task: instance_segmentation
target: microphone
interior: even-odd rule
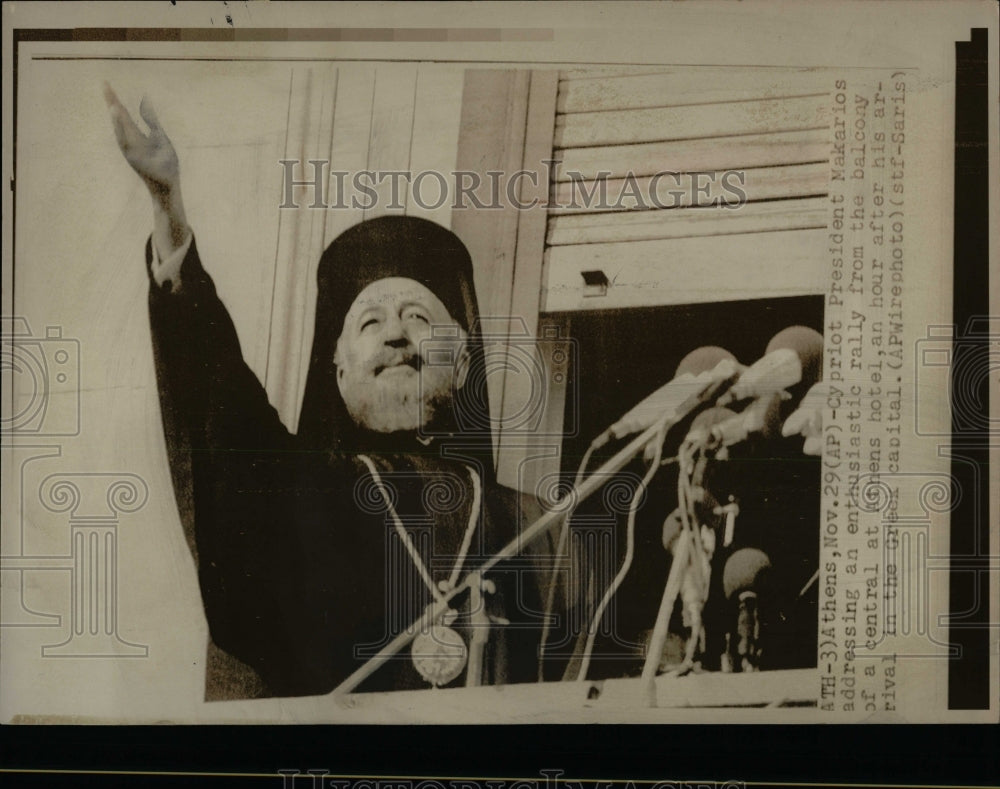
[[[801,385],[803,390],[808,389],[821,379],[822,375],[823,345],[823,336],[818,332],[808,327],[797,325],[786,328],[775,335],[768,344],[764,354],[783,348],[793,350],[798,356],[802,366]]]
[[[761,640],[762,624],[759,595],[764,590],[771,567],[769,557],[764,552],[754,548],[743,548],[736,551],[728,558],[723,570],[723,591],[727,601],[733,601],[737,609],[736,622],[731,622],[729,631],[726,635],[726,650],[722,657],[724,671],[754,672],[759,670],[763,651]]]
[[[822,455],[822,435],[821,414],[827,398],[827,386],[822,382],[823,336],[814,330],[803,326],[792,326],[778,333],[770,342],[768,348],[779,347],[793,348],[798,354],[803,366],[802,381],[789,389],[790,400],[781,404],[779,418],[785,420],[780,434],[786,437],[799,433],[806,439],[803,448],[804,455]]]
[[[718,399],[717,405],[725,406],[743,399],[764,397],[781,391],[799,382],[802,377],[802,364],[795,350],[788,348],[779,348],[769,352],[746,370],[735,384]]]
[[[770,439],[786,433],[781,425],[791,407],[784,406],[787,401],[798,402],[806,387],[815,385],[822,371],[823,338],[817,331],[804,326],[795,325],[780,331],[768,343],[764,357],[752,366],[720,401],[749,393],[757,399],[740,414],[724,422],[713,429],[711,438],[715,443],[727,446],[746,440],[752,433],[760,433]],[[789,354],[794,354],[798,364],[798,377],[795,376],[796,364]],[[792,390],[785,394],[786,387]]]
[[[741,399],[765,396],[801,384],[802,393],[819,380],[822,374],[823,336],[816,331],[800,324],[783,329],[771,338],[766,347],[764,356],[744,372],[740,379],[719,401],[718,405],[727,405]]]
[[[692,443],[705,445],[712,436],[715,429],[721,424],[725,424],[731,420],[742,417],[726,407],[714,406],[700,413],[694,420],[687,435],[686,440]]]
[[[729,600],[746,592],[757,592],[766,580],[771,568],[770,558],[761,550],[754,548],[742,548],[733,552],[724,565],[722,581],[725,598]]]
[[[682,359],[672,380],[654,392],[629,411],[609,428],[602,437],[605,441],[610,438],[618,439],[648,429],[659,419],[668,414],[677,420],[708,399],[714,398],[717,391],[728,387],[739,375],[741,367],[731,353],[716,346],[705,346],[694,350]]]
[[[781,405],[784,400],[783,393],[776,392],[756,398],[745,410],[714,426],[706,438],[706,443],[715,446],[731,446],[747,439],[751,434],[760,433],[766,438],[774,438],[780,434],[782,425],[781,412]]]
[[[782,427],[781,434],[785,437],[800,435],[805,438],[803,453],[807,455],[822,455],[823,442],[822,437],[822,413],[828,399],[828,385],[821,381],[812,386],[802,399],[798,406],[785,421]]]
[[[688,373],[696,374],[713,368],[721,361],[725,359],[737,363],[736,357],[730,351],[718,346],[702,346],[691,351],[679,362],[675,372],[675,377]]]

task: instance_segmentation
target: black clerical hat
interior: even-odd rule
[[[317,275],[318,289],[314,338],[298,433],[307,443],[317,447],[351,452],[360,449],[357,443],[362,437],[347,412],[336,384],[336,368],[333,361],[337,340],[342,332],[344,319],[356,296],[372,282],[389,277],[405,277],[422,283],[438,297],[452,316],[469,334],[470,370],[472,380],[484,382],[482,342],[477,334],[478,310],[475,293],[472,261],[464,244],[452,231],[428,220],[409,216],[391,215],[362,222],[346,230],[331,243],[320,260]],[[489,409],[485,386],[477,386],[473,396],[462,398],[463,424],[489,425]],[[467,413],[472,407],[476,414]]]
[[[422,283],[440,299],[454,319],[468,332],[474,304],[470,303],[473,274],[472,263],[468,252],[461,240],[449,230],[433,222],[416,217],[389,215],[363,222],[346,230],[331,243],[321,258],[318,274],[319,290],[317,312],[322,309],[326,318],[333,322],[339,336],[344,317],[358,294],[372,282],[389,277],[406,277]]]

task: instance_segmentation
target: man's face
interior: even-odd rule
[[[466,352],[465,334],[436,295],[420,282],[406,278],[385,278],[372,283],[357,296],[345,318],[335,357],[338,386],[349,413],[359,425],[376,432],[415,431],[431,423],[437,411],[450,402],[454,387],[461,387],[463,380],[453,380],[456,370],[465,370],[467,365],[459,362]],[[452,358],[457,364],[426,364],[429,353],[434,353],[434,359]],[[450,327],[447,331],[436,331],[434,342],[429,342],[434,327]]]

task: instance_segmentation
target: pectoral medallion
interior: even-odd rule
[[[411,657],[415,668],[422,677],[436,687],[447,685],[461,674],[467,663],[468,651],[465,643],[461,636],[453,629],[444,625],[432,625],[415,637],[411,647]]]
[[[437,688],[450,683],[462,673],[469,661],[469,651],[462,637],[449,626],[458,618],[458,611],[449,607],[442,617],[441,624],[432,624],[415,636],[411,645],[411,658],[414,666],[423,679]],[[482,496],[481,480],[473,468],[468,467],[473,493],[468,524],[450,578],[435,584],[425,563],[394,506],[392,497],[387,490],[373,461],[362,453],[358,457],[365,463],[384,500],[387,512],[391,517],[395,528],[429,591],[437,603],[447,605],[447,597],[455,588],[480,515]]]

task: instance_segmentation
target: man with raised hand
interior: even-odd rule
[[[196,563],[211,638],[206,688],[207,699],[328,693],[514,536],[522,523],[518,495],[496,483],[472,263],[464,245],[451,231],[418,217],[386,216],[357,224],[333,241],[320,259],[313,347],[297,434],[287,431],[255,375],[244,362],[233,324],[201,260],[182,204],[178,156],[147,99],[139,105],[145,133],[106,84],[104,92],[121,152],[149,189],[155,216],[147,251],[151,331],[166,443],[179,510]],[[479,595],[467,590],[448,601],[448,613],[363,683],[360,691],[530,681],[536,677],[540,603],[534,564],[522,558],[490,570]]]

